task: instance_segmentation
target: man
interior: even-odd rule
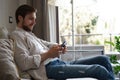
[[[27,72],[33,79],[38,80],[47,80],[47,78],[58,80],[64,80],[68,78],[74,78],[89,77],[96,78],[100,80],[114,80],[114,76],[111,65],[109,59],[105,56],[98,56],[90,58],[79,60],[73,61],[69,63],[67,62],[65,62],[57,58],[61,53],[65,53],[67,49],[65,48],[67,47],[63,47],[60,45],[55,43],[55,44],[42,40],[36,37],[32,32],[33,28],[36,23],[36,10],[32,7],[28,5],[21,5],[16,11],[16,15],[17,29],[13,32],[12,32],[11,36],[15,41],[15,60],[18,67],[22,72]]]

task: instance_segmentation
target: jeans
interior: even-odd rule
[[[64,80],[68,78],[81,78],[88,77],[95,78],[99,80],[115,80],[111,64],[110,65],[110,61],[108,57],[106,56],[100,55],[102,56],[98,56],[89,58],[81,59],[70,62],[65,62],[61,60],[58,59],[58,60],[53,61],[46,65],[46,69],[47,77],[51,79],[60,80]]]

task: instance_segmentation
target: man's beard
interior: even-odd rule
[[[23,23],[23,27],[22,27],[25,31],[30,32],[33,30],[29,29],[29,27],[24,25]]]

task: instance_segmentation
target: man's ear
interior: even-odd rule
[[[18,18],[19,22],[23,21],[23,17],[19,15]]]

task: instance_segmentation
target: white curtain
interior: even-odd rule
[[[56,36],[56,11],[55,6],[51,5],[48,5],[48,9],[49,21],[49,26],[50,32],[49,30],[50,34],[50,41],[52,42],[56,42],[57,41],[56,38],[57,34]]]

